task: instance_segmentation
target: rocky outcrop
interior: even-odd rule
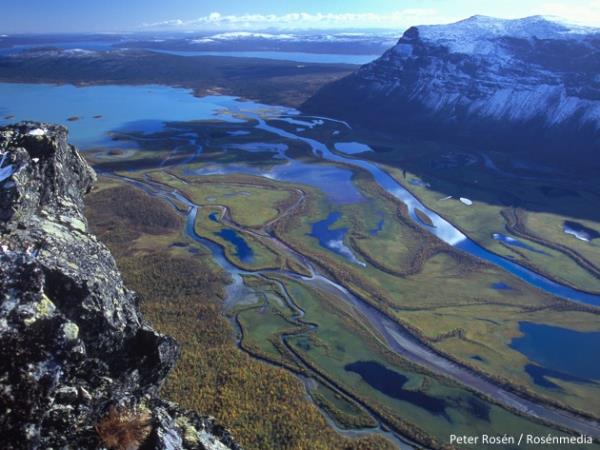
[[[599,165],[600,161],[597,157],[600,143],[600,29],[573,27],[539,16],[513,20],[476,16],[463,21],[447,25],[410,27],[394,46],[378,59],[346,77],[323,87],[302,107],[306,112],[326,114],[346,119],[354,123],[420,138],[474,144],[481,149],[508,151],[530,155],[537,153],[544,158]]]
[[[183,410],[157,396],[160,385],[177,360],[178,346],[173,340],[156,332],[140,315],[136,294],[125,287],[113,258],[107,248],[88,232],[83,210],[83,196],[94,185],[95,173],[73,147],[67,144],[66,128],[35,123],[23,123],[0,129],[0,409],[0,432],[3,449],[85,449],[89,448],[150,449],[238,449],[229,434],[211,420]]]

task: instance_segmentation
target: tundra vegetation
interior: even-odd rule
[[[225,257],[238,268],[263,273],[242,278],[253,299],[223,308],[228,277],[212,261],[210,250],[185,238],[175,218],[166,220],[166,208],[178,218],[174,208],[145,194],[115,195],[124,185],[111,179],[90,197],[91,220],[100,236],[113,248],[129,284],[144,295],[142,306],[156,327],[181,341],[184,355],[164,389],[184,405],[210,412],[233,430],[247,448],[267,448],[284,438],[300,449],[318,434],[322,446],[345,445],[390,446],[384,438],[371,436],[351,443],[330,429],[313,433],[326,425],[315,404],[342,428],[369,428],[377,417],[393,429],[437,448],[457,424],[474,434],[491,430],[521,429],[548,434],[549,428],[528,420],[440,376],[428,373],[388,351],[379,335],[355,310],[331,293],[307,286],[284,274],[286,270],[307,275],[306,258],[323,273],[399,323],[436,350],[523,395],[597,417],[600,394],[597,382],[551,377],[551,384],[541,383],[527,370],[534,362],[510,344],[523,335],[520,325],[525,322],[544,324],[583,332],[597,331],[597,309],[561,300],[534,288],[506,272],[460,252],[426,233],[407,214],[405,205],[386,194],[367,173],[352,167],[352,184],[360,193],[362,201],[336,203],[309,180],[283,181],[234,170],[219,174],[210,171],[216,165],[234,165],[263,170],[286,163],[269,152],[254,152],[231,149],[231,142],[253,142],[257,137],[231,136],[226,132],[243,126],[215,123],[178,124],[177,134],[185,130],[206,137],[204,151],[189,162],[190,149],[161,166],[170,153],[165,147],[169,132],[158,133],[156,141],[128,136],[140,145],[133,159],[105,161],[92,154],[93,162],[122,176],[175,189],[200,206],[194,227],[197,234],[223,247]],[[435,162],[448,156],[433,143],[423,143],[423,153],[415,156],[406,142],[394,144],[379,136],[370,136],[369,144],[376,150],[360,156],[376,161],[429,207],[443,214],[483,246],[575,287],[593,287],[596,243],[585,245],[557,228],[563,220],[574,220],[597,229],[595,217],[583,218],[554,195],[535,180],[515,182],[490,173],[489,177],[470,178],[472,161],[484,162],[476,156],[450,159],[462,161],[455,171],[440,170]],[[327,218],[333,210],[339,214],[329,229],[346,229],[342,242],[357,259],[353,260],[324,246],[312,234],[314,224]],[[157,227],[144,228],[145,218],[110,213],[119,199],[153,204],[143,215],[156,216]],[[288,145],[287,155],[309,164],[316,161],[304,144],[256,132],[262,141]],[[332,146],[334,140],[362,140],[340,126],[323,126],[305,133]],[[360,370],[382,370],[399,381],[397,392],[369,382],[368,373]],[[235,243],[223,236],[222,230],[233,230],[252,252],[252,259],[241,258]],[[504,245],[490,236],[499,231],[524,241],[532,250]],[[595,195],[590,190],[580,189],[580,208]],[[541,237],[540,222],[546,220],[557,229]],[[307,376],[317,384],[306,389],[293,375]],[[516,197],[525,200],[518,205],[500,204]],[[426,214],[418,210],[417,216],[427,226]],[[573,269],[558,275],[561,263]],[[459,196],[473,200],[470,206],[458,201]],[[406,171],[395,168],[401,161]],[[570,192],[562,185],[559,193]]]
[[[306,396],[302,383],[290,373],[258,361],[236,347],[233,328],[222,312],[222,302],[228,277],[213,264],[208,250],[188,242],[186,247],[171,246],[184,239],[178,226],[161,227],[158,233],[145,227],[154,220],[162,225],[165,212],[171,210],[164,202],[147,196],[134,188],[103,178],[96,191],[88,196],[86,213],[92,228],[114,253],[127,285],[142,295],[141,307],[146,317],[161,331],[174,337],[182,345],[182,356],[163,389],[167,396],[183,405],[213,415],[229,428],[244,447],[251,449],[305,448],[380,449],[393,449],[392,445],[385,439],[375,436],[353,440],[345,439],[329,428],[322,415]],[[118,214],[117,211],[132,210],[145,210],[145,215]],[[190,249],[197,249],[199,253],[190,253]]]

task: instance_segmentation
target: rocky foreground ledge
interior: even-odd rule
[[[182,449],[239,450],[227,431],[209,419],[184,410],[158,396],[159,387],[178,357],[178,344],[170,338],[159,334],[141,317],[136,294],[125,287],[113,258],[107,248],[89,233],[83,211],[83,197],[91,188],[96,178],[94,172],[73,146],[67,145],[67,130],[62,127],[28,122],[0,129],[0,430],[2,449]]]

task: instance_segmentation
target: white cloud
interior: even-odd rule
[[[557,16],[563,18],[572,23],[591,26],[600,26],[600,0],[594,0],[579,2],[577,3],[571,0],[572,1],[560,2],[555,2],[553,1],[541,4],[539,14]]]
[[[255,29],[269,27],[287,29],[316,28],[404,28],[413,25],[440,23],[447,23],[459,19],[459,17],[443,17],[435,9],[421,8],[411,8],[385,14],[371,13],[313,13],[299,12],[280,15],[272,14],[258,14],[226,15],[216,12],[192,20],[174,19],[142,25],[144,28],[163,29],[171,29],[175,28],[184,30],[195,29]]]

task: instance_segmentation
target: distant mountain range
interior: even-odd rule
[[[362,54],[378,55],[392,44],[397,37],[389,32],[380,31],[373,33],[349,32],[332,32],[323,30],[303,33],[258,32],[237,31],[177,37],[145,39],[141,36],[116,44],[115,47],[140,48],[151,48],[163,50],[194,51],[275,51],[323,53]]]
[[[378,55],[394,44],[398,34],[387,30],[374,30],[364,31],[350,30],[344,31],[334,30],[317,30],[289,32],[267,31],[235,31],[207,33],[187,33],[171,34],[159,33],[153,34],[143,33],[104,35],[77,34],[61,35],[18,35],[14,36],[0,35],[0,54],[13,54],[28,48],[54,48],[71,49],[78,48],[87,50],[104,51],[119,49],[153,49],[167,51],[219,51],[268,51]]]
[[[549,160],[577,159],[600,164],[600,29],[567,25],[553,18],[538,16],[512,20],[475,16],[465,20],[447,25],[410,27],[394,46],[373,62],[363,66],[351,75],[326,85],[303,105],[305,110],[347,119],[357,124],[401,133],[412,136],[478,145],[483,149],[506,150],[537,156],[542,155]]]

